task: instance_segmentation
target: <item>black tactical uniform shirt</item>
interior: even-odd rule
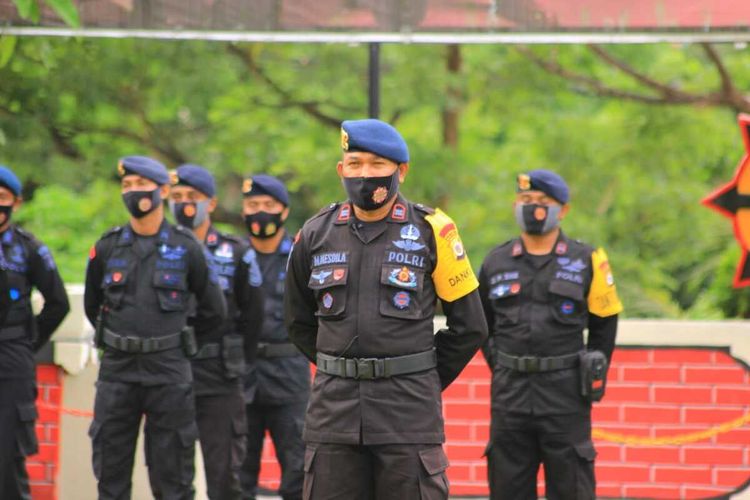
[[[602,249],[597,250],[576,240],[569,239],[561,232],[551,254],[539,256],[527,253],[519,237],[493,249],[484,261],[479,274],[479,291],[491,334],[482,349],[491,369],[494,365],[494,352],[499,351],[512,356],[552,357],[573,354],[584,349],[583,330],[588,327],[589,333],[586,349],[602,351],[610,359],[614,347],[618,312],[622,310],[606,255]],[[494,367],[492,389],[492,411],[517,412],[536,415],[566,414],[584,411],[591,405],[580,396],[578,368],[538,373],[524,373],[503,367]]]
[[[0,331],[0,379],[35,378],[34,352],[45,344],[69,311],[69,304],[64,285],[49,249],[26,231],[14,225],[10,225],[0,237],[2,248],[2,255],[0,261],[6,270],[8,286],[1,291],[10,298],[7,315]],[[43,309],[35,318],[32,311],[31,296],[33,288],[37,289],[44,298]]]
[[[205,244],[227,304],[227,320],[219,325],[209,317],[207,321],[199,315],[190,319],[190,323],[195,326],[199,348],[209,343],[221,345],[225,335],[236,335],[242,337],[244,344],[244,355],[246,363],[253,363],[258,334],[263,325],[263,292],[260,287],[262,279],[254,251],[245,242],[234,236],[222,233],[211,226],[207,232]],[[197,396],[233,393],[236,389],[228,378],[222,355],[218,357],[192,360],[195,392]],[[242,384],[242,377],[236,377],[233,381],[237,384]]]
[[[181,331],[187,324],[190,296],[194,295],[202,318],[208,323],[220,326],[226,318],[226,307],[217,276],[210,269],[203,247],[188,229],[172,226],[164,219],[156,235],[144,237],[137,235],[129,225],[112,229],[99,240],[91,251],[86,274],[84,305],[87,317],[94,325],[102,307],[104,327],[118,335],[145,338],[164,337]],[[190,363],[181,347],[153,353],[128,353],[107,347],[104,352],[99,375],[100,380],[136,383],[148,385],[191,382],[192,378]]]
[[[314,362],[317,352],[349,358],[385,358],[436,350],[438,368],[394,377],[371,380],[342,378],[318,372],[313,383],[304,432],[305,441],[370,445],[400,443],[441,443],[444,439],[440,391],[453,381],[486,338],[486,325],[477,291],[477,283],[454,223],[444,213],[411,203],[399,196],[389,216],[382,221],[364,224],[357,220],[349,203],[333,204],[305,224],[290,257],[286,286],[285,316],[290,338]],[[447,317],[447,329],[434,334],[433,319],[438,296]]]
[[[301,353],[296,356],[258,357],[255,364],[255,371],[246,385],[246,396],[249,402],[265,405],[278,405],[307,399],[309,394],[310,378],[310,363]],[[260,252],[256,253],[263,277],[263,288],[266,300],[264,325],[259,341],[265,344],[281,344],[290,342],[284,322],[283,307],[287,261],[292,247],[292,240],[286,234],[274,253],[267,254]]]

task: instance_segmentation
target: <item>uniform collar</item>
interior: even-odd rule
[[[136,235],[131,226],[129,222],[121,232],[116,246],[127,246],[132,244]],[[170,230],[170,226],[165,217],[161,223],[156,235],[161,243],[167,243],[169,239]]]
[[[398,192],[396,200],[389,214],[384,220],[390,222],[402,224],[407,222],[409,218],[409,210],[407,200]],[[348,201],[340,204],[336,213],[334,224],[339,225],[347,224],[350,220],[354,219],[353,209],[350,202]]]
[[[567,237],[561,229],[558,235],[558,237],[552,249],[551,255],[552,254],[559,256],[565,255],[568,251],[569,246]],[[522,238],[519,237],[513,241],[511,248],[511,257],[517,258],[527,254]]]

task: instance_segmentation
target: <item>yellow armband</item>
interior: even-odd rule
[[[619,313],[623,310],[623,306],[617,294],[613,276],[611,271],[606,253],[603,249],[599,248],[592,253],[592,262],[593,274],[592,281],[588,298],[588,304],[589,312],[601,317],[605,317],[612,316]]]
[[[478,282],[471,267],[456,226],[450,217],[437,208],[435,212],[425,217],[432,227],[436,241],[437,263],[432,275],[433,280],[437,295],[443,300],[452,302],[467,295],[478,288]]]

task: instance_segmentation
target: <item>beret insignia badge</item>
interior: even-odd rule
[[[342,150],[347,151],[349,150],[349,137],[347,132],[342,128],[341,131],[341,146]]]
[[[528,174],[519,174],[517,179],[518,189],[523,191],[525,190],[529,190],[531,187],[531,183],[530,178]]]
[[[244,193],[248,193],[252,190],[253,182],[251,178],[250,178],[243,180],[242,188],[242,192]]]
[[[122,177],[123,176],[125,175],[125,169],[122,161],[118,161],[117,170],[118,175]]]

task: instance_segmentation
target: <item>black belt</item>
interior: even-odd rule
[[[498,351],[494,351],[495,367],[500,367],[509,368],[520,372],[529,373],[545,372],[561,370],[576,367],[579,363],[579,353],[561,356],[549,357],[521,356],[514,356]]]
[[[402,356],[387,358],[343,358],[329,355],[319,352],[317,354],[317,370],[327,374],[347,378],[362,379],[369,380],[419,372],[434,368],[437,364],[437,357],[434,349],[428,351]]]
[[[196,360],[205,359],[216,358],[220,356],[221,346],[217,343],[207,343],[200,347],[199,351],[191,358]]]
[[[153,338],[146,338],[123,336],[117,334],[105,328],[103,334],[103,340],[104,344],[117,350],[129,353],[150,353],[162,351],[178,347],[182,345],[181,332],[165,336]]]
[[[25,324],[18,325],[0,328],[0,341],[5,341],[18,339],[23,337],[27,335],[27,328]]]
[[[291,357],[296,356],[301,354],[298,348],[293,343],[258,343],[257,348],[257,356],[261,358]]]

